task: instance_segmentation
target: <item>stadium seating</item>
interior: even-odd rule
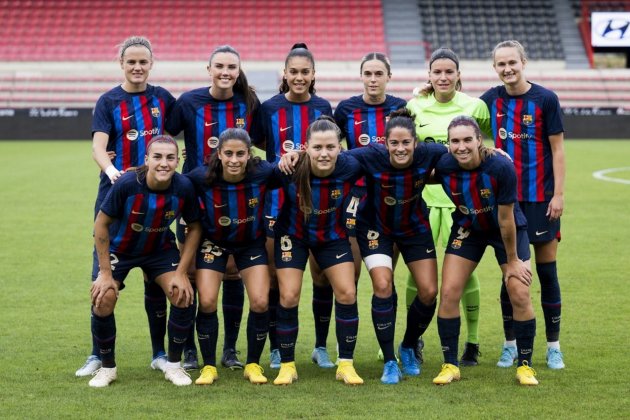
[[[356,59],[369,50],[385,50],[382,13],[379,0],[313,0],[304,5],[288,0],[242,0],[236,5],[214,0],[182,0],[177,2],[162,0],[137,0],[133,2],[106,0],[66,0],[56,1],[30,0],[2,0],[0,4],[0,14],[3,24],[0,28],[0,61],[96,61],[109,60],[117,56],[115,46],[132,33],[146,36],[153,42],[156,56],[163,60],[199,60],[206,57],[215,46],[228,43],[237,48],[243,57],[249,60],[283,60],[292,44],[302,41],[307,43],[318,60],[345,60]]]

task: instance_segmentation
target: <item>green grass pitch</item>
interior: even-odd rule
[[[1,227],[0,280],[2,299],[0,306],[0,416],[4,418],[147,418],[151,417],[292,418],[409,418],[627,418],[630,414],[630,380],[625,371],[629,346],[630,312],[630,222],[630,185],[593,179],[592,173],[601,169],[629,167],[630,141],[566,141],[567,169],[566,196],[558,261],[563,303],[561,343],[567,367],[562,371],[549,371],[544,362],[544,323],[540,306],[540,288],[535,279],[532,292],[539,325],[533,360],[541,384],[529,389],[515,384],[515,370],[494,367],[503,341],[498,300],[500,276],[492,251],[488,251],[479,269],[482,286],[480,334],[482,356],[478,367],[462,369],[462,381],[441,388],[430,382],[440,369],[442,357],[434,319],[425,336],[425,363],[420,378],[405,379],[399,386],[380,385],[381,363],[376,360],[377,349],[369,309],[372,286],[364,269],[359,285],[360,330],[355,357],[357,370],[367,383],[361,387],[347,387],[334,380],[334,370],[319,370],[309,360],[314,338],[310,302],[311,294],[310,277],[305,277],[300,315],[301,322],[296,357],[300,380],[292,387],[252,386],[242,378],[242,373],[219,368],[220,380],[213,386],[176,388],[149,367],[151,353],[146,317],[143,307],[141,276],[137,270],[128,278],[116,311],[118,328],[117,351],[119,379],[107,389],[89,389],[86,378],[74,378],[74,372],[84,361],[90,348],[89,318],[92,212],[98,181],[96,166],[91,159],[90,142],[0,142]],[[399,308],[396,341],[402,340],[405,318],[402,303]],[[402,265],[397,271],[398,289],[403,302],[405,271]],[[237,347],[245,354],[244,321]],[[328,340],[328,350],[335,353],[334,326]],[[629,180],[630,169],[610,175]],[[268,352],[264,351],[262,365],[268,366]],[[265,370],[272,381],[276,371]]]

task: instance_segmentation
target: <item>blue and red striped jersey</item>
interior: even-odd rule
[[[453,222],[467,229],[479,231],[494,231],[499,230],[498,217],[498,205],[514,204],[514,210],[516,226],[521,227],[528,226],[526,220],[518,205],[517,198],[517,179],[513,163],[507,158],[497,153],[483,161],[478,168],[471,170],[466,170],[460,167],[456,159],[450,154],[446,154],[441,158],[436,167],[436,177],[441,183],[446,193],[456,206],[453,216]]]
[[[121,86],[115,87],[101,96],[95,105],[92,127],[92,135],[96,132],[103,132],[109,135],[107,151],[113,151],[117,154],[112,164],[119,170],[125,170],[131,167],[136,167],[144,164],[146,145],[152,137],[164,134],[165,121],[170,113],[175,102],[174,98],[166,89],[156,86],[148,85],[146,91],[139,93],[129,93],[123,90]],[[101,172],[101,176],[107,176]]]
[[[316,246],[335,240],[347,238],[344,215],[344,203],[353,185],[362,174],[361,167],[355,159],[342,153],[338,157],[334,171],[327,177],[321,178],[311,175],[311,184],[313,207],[312,212],[307,220],[299,204],[299,188],[289,175],[282,177],[285,200],[275,227],[276,235],[290,235],[301,240],[310,246]]]
[[[168,190],[156,191],[150,190],[145,179],[139,180],[136,172],[129,172],[124,174],[111,188],[101,207],[101,211],[116,220],[110,229],[110,252],[123,254],[131,256],[142,256],[165,249],[176,248],[175,237],[170,228],[171,223],[178,217],[182,216],[187,223],[199,220],[199,210],[192,182],[182,175],[175,172]]]
[[[321,115],[328,115],[332,117],[332,109],[329,102],[318,96],[312,94],[309,101],[301,103],[294,103],[287,100],[284,94],[278,94],[269,99],[262,104],[261,109],[257,116],[257,121],[252,135],[256,144],[260,146],[265,143],[267,162],[277,163],[282,155],[290,151],[303,150],[306,139],[306,132],[309,125]],[[272,192],[267,204],[266,215],[277,217],[283,201],[283,189]]]
[[[391,112],[406,106],[407,102],[403,99],[389,95],[387,95],[384,103],[377,105],[372,105],[364,102],[362,95],[356,95],[340,102],[336,108],[334,113],[334,117],[342,132],[342,138],[346,139],[347,149],[352,149],[366,146],[371,143],[377,143],[384,144],[385,140],[385,127]]]
[[[217,100],[210,95],[209,87],[202,87],[185,93],[180,96],[166,122],[166,131],[175,136],[184,130],[184,140],[186,151],[186,157],[182,172],[186,173],[199,166],[204,165],[204,159],[211,154],[218,145],[219,134],[229,128],[242,128],[250,132],[254,113],[258,110],[260,102],[250,114],[247,113],[247,108],[244,96],[236,92],[232,98],[225,100]]]
[[[365,174],[367,194],[366,208],[359,220],[359,224],[365,224],[368,228],[390,236],[396,236],[403,237],[430,232],[430,227],[426,205],[422,198],[422,191],[429,176],[442,155],[448,152],[443,145],[431,143],[418,143],[414,150],[412,165],[406,168],[398,169],[391,165],[389,154],[385,146],[378,144],[372,144],[368,147],[356,149],[346,152],[358,160]]]
[[[484,93],[481,98],[487,105],[490,111],[492,131],[496,147],[505,150],[513,159],[518,181],[518,200],[528,202],[545,202],[550,200],[554,193],[554,179],[551,147],[548,136],[563,132],[562,113],[557,96],[551,91],[539,85],[531,83],[531,87],[525,94],[518,96],[510,96],[504,86],[497,86]]]
[[[205,237],[217,245],[225,247],[245,246],[264,235],[264,203],[267,190],[280,187],[280,173],[275,166],[265,161],[261,161],[248,172],[243,180],[237,183],[231,183],[219,178],[211,185],[207,184],[206,179],[208,166],[198,167],[187,174],[194,186],[202,207]]]

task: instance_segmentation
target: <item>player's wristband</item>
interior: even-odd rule
[[[114,175],[115,177],[121,173],[112,165],[109,165],[105,170],[106,175],[111,179],[109,180],[113,182]]]

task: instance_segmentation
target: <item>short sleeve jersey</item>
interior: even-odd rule
[[[263,214],[265,195],[269,189],[279,185],[280,174],[274,170],[275,166],[265,161],[260,161],[245,177],[242,181],[235,183],[227,182],[221,178],[216,180],[212,185],[208,185],[205,180],[208,170],[207,166],[198,167],[187,174],[194,186],[202,207],[203,217],[203,224],[206,237],[216,244],[225,247],[246,245],[259,238],[264,234],[264,219]]]
[[[385,140],[385,127],[390,113],[406,106],[406,100],[390,95],[386,95],[385,101],[381,104],[376,105],[368,104],[364,101],[362,95],[357,95],[345,100],[341,101],[336,108],[334,114],[335,121],[340,128],[342,133],[342,138],[346,139],[347,149],[352,149],[369,145],[371,143],[377,143],[384,144]]]
[[[458,91],[457,90],[452,100],[446,103],[438,102],[433,94],[426,96],[419,95],[409,101],[407,108],[415,114],[416,133],[420,141],[431,143],[433,142],[447,145],[447,128],[453,118],[459,115],[465,115],[473,117],[477,122],[483,132],[490,137],[490,115],[484,102],[479,99]],[[423,197],[429,207],[442,207],[453,208],[452,203],[439,185],[428,185],[423,192]]]
[[[156,86],[148,85],[144,92],[136,93],[128,93],[118,86],[102,95],[98,100],[95,107],[92,125],[92,136],[96,132],[102,132],[108,134],[109,138],[106,151],[112,151],[117,154],[112,164],[119,170],[124,170],[144,164],[147,143],[155,136],[164,134],[165,121],[170,113],[175,102],[174,98],[166,89]]]
[[[274,229],[276,229],[276,235],[290,235],[304,242],[310,246],[317,246],[332,241],[347,238],[344,215],[344,203],[353,185],[362,174],[359,162],[343,153],[338,156],[334,171],[328,177],[320,178],[312,175],[310,184],[312,193],[313,210],[307,221],[299,203],[299,188],[290,176],[282,176],[285,199],[280,215]]]
[[[351,150],[346,152],[359,161],[365,174],[367,191],[367,207],[363,213],[365,220],[359,218],[361,224],[365,223],[368,228],[393,237],[405,237],[430,232],[427,209],[421,195],[428,178],[441,156],[447,152],[446,148],[437,144],[418,143],[414,151],[412,164],[408,168],[398,169],[391,165],[389,155],[384,145],[374,144],[369,147]]]
[[[517,96],[510,96],[503,85],[492,88],[481,96],[490,110],[492,134],[496,147],[504,150],[513,158],[518,181],[518,200],[525,202],[548,202],[554,195],[554,179],[551,147],[549,136],[563,132],[562,113],[557,95],[551,91],[539,85],[531,83],[531,87],[525,94]]]
[[[241,128],[250,131],[255,112],[259,109],[260,102],[250,114],[247,113],[247,107],[244,96],[236,92],[231,98],[224,100],[219,100],[212,97],[208,87],[202,87],[182,94],[176,102],[173,110],[166,122],[166,131],[175,136],[184,130],[184,140],[186,151],[186,157],[183,167],[183,172],[186,173],[199,166],[203,165],[204,159],[216,150],[220,133],[229,128]]]
[[[487,158],[478,168],[471,170],[462,169],[451,154],[445,154],[440,160],[436,168],[436,176],[457,208],[453,214],[454,223],[464,228],[479,231],[499,231],[498,216],[498,205],[514,204],[515,223],[517,227],[527,227],[526,220],[518,205],[516,197],[516,174],[512,162],[507,158],[499,154]]]
[[[111,188],[101,207],[102,212],[117,220],[110,232],[110,252],[134,256],[144,256],[164,249],[176,248],[175,237],[170,228],[171,223],[178,217],[183,217],[186,222],[190,223],[199,220],[199,212],[193,186],[190,181],[181,174],[175,173],[169,188],[163,191],[154,191],[150,189],[144,179],[139,181],[136,172],[129,172],[124,174]]]

